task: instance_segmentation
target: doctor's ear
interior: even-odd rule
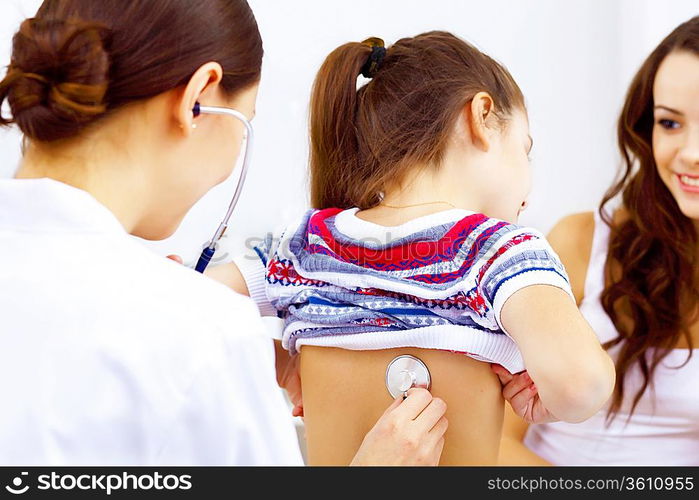
[[[473,144],[480,150],[485,151],[489,151],[492,134],[496,131],[493,125],[494,121],[494,102],[491,96],[485,92],[479,92],[474,97],[465,107],[464,112],[464,116],[467,122]]]
[[[199,115],[198,108],[198,103],[203,99],[209,98],[210,101],[215,101],[214,97],[219,84],[223,76],[223,70],[220,64],[215,62],[210,62],[201,66],[192,76],[187,84],[178,96],[178,102],[175,108],[175,120],[181,130],[188,136],[196,126],[196,119]]]

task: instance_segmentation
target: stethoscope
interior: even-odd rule
[[[245,151],[239,180],[231,202],[225,215],[213,236],[203,249],[195,268],[197,272],[203,273],[206,269],[215,254],[217,244],[223,236],[227,228],[231,216],[238,202],[246,177],[251,157],[254,134],[252,126],[248,119],[239,111],[229,108],[214,106],[202,106],[197,102],[192,110],[196,119],[201,113],[230,116],[242,122],[246,130],[244,139],[245,145]],[[424,363],[418,358],[408,355],[403,355],[395,358],[388,365],[385,376],[386,387],[393,398],[402,397],[407,397],[407,391],[413,387],[421,387],[429,390],[431,386],[431,379],[429,371]]]
[[[431,386],[431,378],[430,373],[426,365],[420,359],[410,355],[402,355],[393,359],[387,367],[385,378],[385,384],[391,396],[395,399],[402,396],[405,400],[408,390],[413,387],[421,387],[430,390]]]
[[[234,209],[238,202],[246,177],[251,158],[254,134],[252,126],[248,119],[239,111],[229,108],[214,106],[202,106],[197,102],[193,108],[194,118],[198,117],[201,113],[210,114],[231,116],[242,122],[245,127],[246,131],[244,139],[245,145],[245,150],[241,173],[232,200],[224,217],[210,241],[208,241],[199,258],[195,268],[197,272],[203,273],[209,264],[215,253],[217,244],[223,236],[225,232]]]

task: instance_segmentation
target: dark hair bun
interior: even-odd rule
[[[7,75],[0,85],[0,106],[7,98],[13,118],[9,119],[0,116],[0,124],[16,123],[27,137],[40,141],[52,141],[75,135],[87,125],[106,112],[107,104],[105,99],[109,81],[110,59],[106,47],[108,32],[104,27],[95,24],[66,20],[52,20],[31,18],[23,22],[18,33],[14,36],[12,58]]]

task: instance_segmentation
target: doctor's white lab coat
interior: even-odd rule
[[[1,179],[0,184],[0,392],[4,404],[0,416],[0,465],[75,465],[302,464],[291,415],[276,384],[273,347],[253,302],[204,276],[152,253],[129,236],[114,215],[87,192],[50,179],[25,180]]]

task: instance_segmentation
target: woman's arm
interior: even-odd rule
[[[560,258],[568,274],[577,305],[579,306],[584,298],[584,288],[586,280],[587,270],[590,260],[592,243],[595,225],[593,212],[585,212],[564,217],[554,226],[547,236],[547,240],[551,246]]]

